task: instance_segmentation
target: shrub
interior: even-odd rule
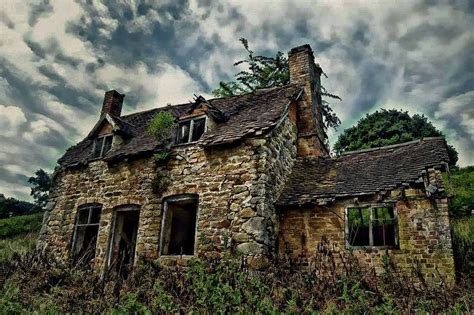
[[[37,232],[41,229],[43,214],[41,213],[35,213],[37,214],[26,215],[13,217],[5,219],[0,219],[0,239],[15,237],[19,235],[28,233],[33,232]]]
[[[114,314],[197,313],[254,313],[258,314],[323,312],[328,313],[389,313],[444,312],[459,313],[472,311],[474,298],[471,278],[454,287],[421,285],[412,277],[404,277],[397,274],[396,268],[387,257],[385,261],[385,273],[379,278],[370,271],[362,272],[351,253],[343,255],[329,251],[323,250],[314,255],[307,268],[301,270],[297,262],[289,262],[283,267],[271,267],[264,271],[255,271],[247,269],[245,258],[224,253],[221,258],[202,257],[188,261],[188,266],[163,267],[154,262],[142,261],[125,280],[115,273],[96,274],[84,266],[74,266],[54,259],[46,254],[34,251],[22,256],[16,254],[6,267],[9,271],[4,291],[0,295],[0,313],[103,313]],[[335,260],[343,263],[344,267],[341,274],[330,272],[335,265]]]
[[[148,126],[148,130],[149,134],[153,136],[160,144],[164,144],[165,141],[169,139],[171,135],[173,130],[176,126],[175,118],[171,113],[167,112],[159,112],[152,118]]]

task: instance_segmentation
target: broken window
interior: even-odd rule
[[[87,263],[94,258],[99,227],[102,206],[99,204],[87,204],[79,207],[77,212],[76,221],[73,237],[73,242],[71,254],[73,261]]]
[[[168,198],[165,202],[164,218],[162,223],[161,244],[161,255],[194,255],[198,201],[197,195],[184,195]]]
[[[103,156],[111,149],[113,140],[113,135],[109,135],[101,136],[96,139],[95,138],[93,149],[93,158],[99,158]]]
[[[177,136],[177,143],[180,144],[193,142],[198,141],[206,130],[206,117],[201,116],[192,119],[180,122],[179,124]]]
[[[396,229],[396,220],[394,208],[390,206],[373,206],[371,207],[356,207],[347,209],[347,217],[346,232],[347,244],[351,246],[397,246]]]
[[[113,229],[109,251],[109,267],[125,276],[127,275],[129,271],[133,266],[135,253],[136,241],[138,232],[139,218],[139,206],[133,205],[128,205],[115,208],[114,215]]]

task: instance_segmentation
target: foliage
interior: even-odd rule
[[[41,228],[43,213],[36,213],[35,214],[19,216],[3,219],[0,220],[0,239],[12,237],[32,232],[38,232]]]
[[[35,172],[35,176],[28,179],[28,181],[32,187],[30,195],[33,196],[36,205],[42,208],[46,205],[48,198],[48,194],[51,188],[52,184],[52,176],[42,169],[40,169]]]
[[[258,89],[270,88],[289,84],[290,80],[290,75],[288,61],[287,57],[280,51],[273,57],[257,55],[249,49],[248,40],[242,37],[240,40],[248,54],[247,58],[234,63],[234,66],[243,66],[248,70],[241,70],[234,75],[235,80],[227,82],[220,82],[218,88],[213,90],[213,94],[218,97],[226,97],[248,93],[252,92]],[[337,128],[340,124],[340,120],[333,111],[328,101],[323,99],[321,104],[323,116],[328,127]],[[341,100],[340,97],[330,93],[321,85],[321,96],[328,98]]]
[[[171,113],[167,112],[160,112],[156,114],[151,120],[148,126],[148,130],[149,134],[153,136],[157,140],[160,145],[164,145],[166,141],[170,138],[173,130],[176,126],[175,118]]]
[[[447,189],[449,194],[452,195],[449,206],[450,211],[452,216],[460,216],[469,215],[474,208],[474,166],[469,166],[464,168],[454,169],[451,174],[450,179],[446,184]]]
[[[348,151],[378,147],[411,141],[425,137],[435,137],[444,136],[440,131],[436,129],[432,123],[428,121],[425,116],[416,114],[411,116],[406,112],[394,109],[390,110],[382,109],[366,116],[358,121],[357,125],[347,129],[340,135],[334,147],[337,154]],[[450,165],[455,166],[458,159],[458,154],[453,146],[448,145],[448,152],[450,160]]]
[[[37,233],[32,232],[27,234],[20,235],[10,238],[4,239],[0,239],[0,264],[9,260],[15,255],[23,255],[30,251],[34,249],[36,244],[37,238]]]
[[[27,313],[39,312],[74,313],[143,314],[166,313],[249,313],[264,314],[287,313],[412,313],[471,312],[473,307],[472,279],[449,288],[443,283],[431,286],[413,276],[407,277],[400,276],[396,267],[389,258],[385,259],[383,276],[375,277],[372,270],[362,271],[350,253],[342,255],[330,251],[331,246],[324,247],[311,260],[309,269],[301,269],[298,262],[288,262],[285,268],[271,267],[262,272],[248,269],[244,257],[232,255],[230,251],[187,261],[187,268],[181,263],[174,267],[164,267],[156,263],[142,261],[126,280],[113,273],[98,274],[92,272],[84,266],[73,266],[66,262],[56,260],[43,252],[34,251],[24,255],[17,255],[4,267],[7,271],[7,281],[0,295],[0,312]],[[329,272],[336,261],[342,262],[344,273]]]
[[[474,271],[474,216],[466,216],[468,217],[457,218],[452,220],[451,224],[453,240],[453,249],[455,257],[456,268],[458,272],[462,273],[466,273]]]
[[[24,201],[18,200],[14,198],[2,198],[0,201],[0,218],[7,218],[11,216],[15,216],[19,215],[30,214],[37,211],[41,211],[40,207],[36,207],[31,203]]]

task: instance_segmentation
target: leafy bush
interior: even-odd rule
[[[153,136],[160,144],[164,144],[165,141],[169,139],[171,135],[173,130],[176,126],[175,118],[171,113],[167,112],[159,112],[153,117],[149,124],[148,129],[149,134]]]
[[[43,213],[35,213],[37,214],[26,215],[13,217],[5,219],[0,219],[0,239],[15,237],[19,235],[28,233],[33,232],[38,232],[41,228],[42,223]]]
[[[459,216],[470,215],[470,211],[474,209],[474,166],[471,166],[463,168],[455,169],[451,175],[451,185],[447,184],[448,192],[452,195],[449,206],[450,207],[450,211],[453,216]]]
[[[332,313],[405,313],[428,312],[468,313],[472,311],[474,298],[471,280],[450,288],[443,285],[429,286],[422,282],[417,282],[411,277],[401,277],[396,272],[396,267],[387,258],[383,275],[377,278],[370,272],[362,272],[349,252],[346,256],[337,256],[329,251],[323,251],[315,255],[308,268],[302,269],[290,261],[283,267],[271,267],[264,271],[254,271],[248,269],[244,258],[225,253],[221,258],[202,257],[188,261],[187,266],[164,267],[154,262],[141,262],[126,280],[113,273],[97,274],[82,266],[72,266],[54,259],[43,253],[33,251],[23,256],[17,255],[4,267],[9,271],[4,289],[0,294],[0,313],[96,313],[119,314],[192,313],[254,313],[258,314],[291,313],[313,313],[317,312]],[[343,274],[331,273],[336,258],[344,263]]]

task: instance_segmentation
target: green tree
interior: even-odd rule
[[[156,154],[154,155],[156,160],[160,161],[165,160],[169,155],[169,148],[171,144],[170,140],[172,136],[173,132],[177,125],[175,117],[171,113],[167,112],[159,112],[152,118],[148,126],[148,133],[157,140],[160,148]]]
[[[249,47],[247,39],[241,38],[240,40],[248,54],[247,58],[234,63],[234,66],[244,65],[249,70],[244,70],[237,72],[234,76],[235,80],[226,82],[221,81],[218,88],[213,91],[214,96],[221,97],[226,97],[250,93],[258,89],[268,88],[286,85],[290,83],[290,75],[287,57],[282,52],[278,51],[275,57],[271,57],[256,55]],[[340,121],[336,114],[334,113],[327,100],[328,98],[342,100],[339,96],[327,92],[325,88],[321,85],[322,107],[322,111],[326,126],[336,129],[340,125]]]
[[[458,216],[469,215],[474,208],[474,166],[470,166],[462,168],[456,169],[451,173],[451,185],[447,185],[449,193],[453,196],[450,200],[450,210],[453,216]]]
[[[36,176],[28,178],[28,183],[32,186],[30,194],[34,199],[36,205],[42,208],[46,205],[48,198],[48,194],[51,188],[52,182],[52,176],[42,169],[40,169],[35,172]]]
[[[435,137],[444,136],[442,132],[436,129],[432,123],[423,115],[416,114],[411,116],[406,112],[394,109],[390,110],[381,109],[360,119],[356,125],[345,130],[339,137],[334,147],[337,154],[348,151],[378,147],[400,143],[418,139],[425,137]],[[458,154],[453,146],[448,145],[448,152],[451,166],[455,166],[458,159]]]

